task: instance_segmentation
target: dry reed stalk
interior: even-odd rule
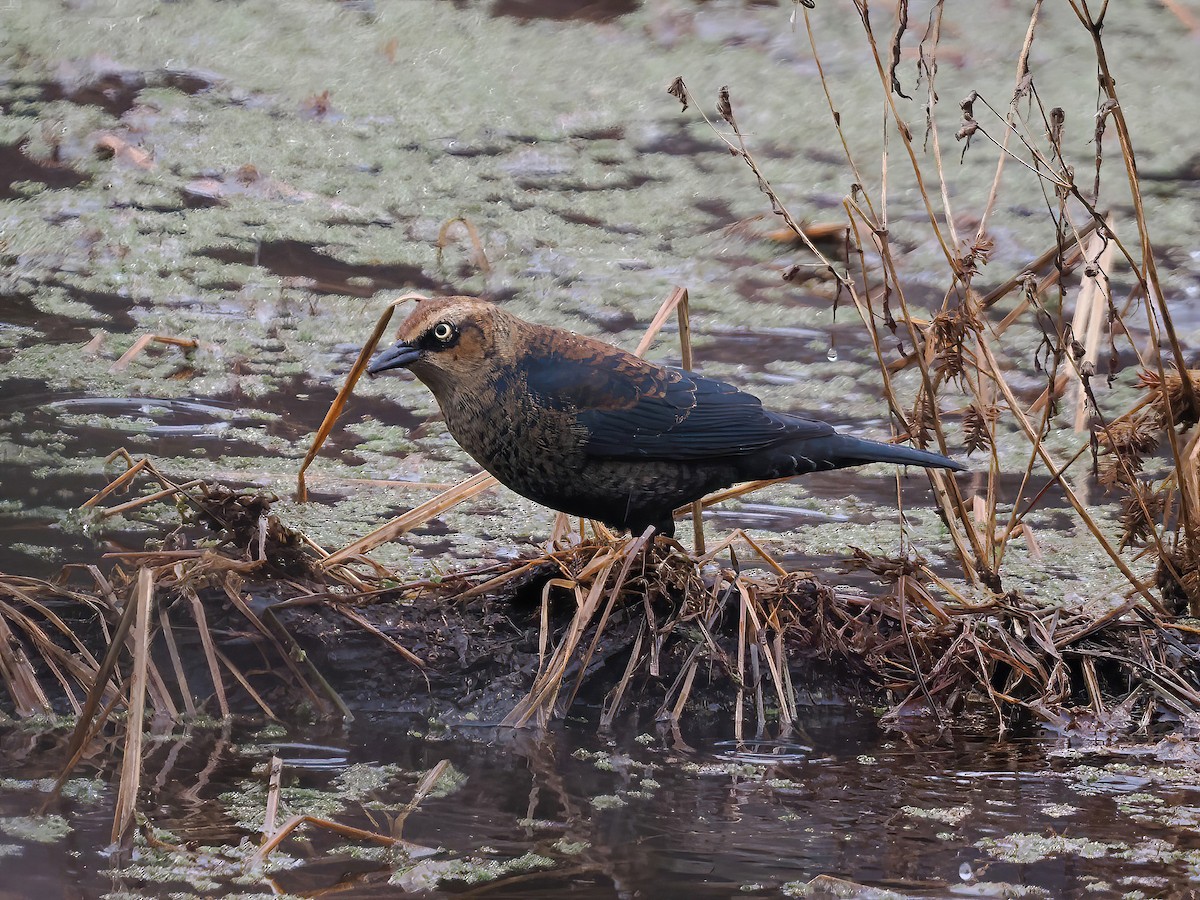
[[[1171,12],[1191,33],[1193,37],[1200,36],[1200,19],[1195,12],[1178,0],[1160,0],[1164,8]]]
[[[135,609],[134,620],[130,631],[132,664],[128,690],[128,715],[111,839],[112,843],[126,851],[132,846],[134,818],[141,781],[142,752],[146,695],[150,668],[150,616],[154,598],[154,578],[151,568],[142,568],[139,572],[135,590],[128,603]]]
[[[1115,247],[1099,232],[1090,239],[1086,255],[1089,260],[1094,260],[1094,268],[1087,271],[1078,291],[1070,332],[1077,341],[1082,334],[1083,357],[1074,366],[1075,384],[1075,401],[1074,430],[1078,433],[1085,430],[1088,417],[1086,374],[1094,371],[1098,358],[1101,333],[1107,310],[1111,304],[1110,283]],[[1106,233],[1113,233],[1112,215],[1105,220]]]
[[[379,638],[411,665],[424,669],[427,664],[421,658],[375,626],[353,609],[345,605],[339,605],[334,608],[342,615]]]
[[[275,650],[277,655],[292,673],[297,682],[317,709],[329,711],[331,703],[347,721],[352,721],[353,717],[345,705],[320,674],[313,667],[306,654],[300,652],[288,634],[279,627],[270,628],[249,606],[240,594],[240,580],[229,572],[220,585],[229,601]],[[324,689],[324,696],[317,692],[309,682],[310,677]],[[270,622],[273,616],[269,608],[264,612],[264,619]],[[307,669],[308,675],[302,670],[302,666]]]
[[[216,649],[203,605],[195,590],[189,585],[183,585],[180,591],[189,604],[197,628],[221,718],[226,721],[230,715],[230,708],[225,691]]]
[[[597,610],[609,576],[616,561],[616,552],[608,551],[605,565],[592,582],[590,589],[584,595],[578,584],[572,586],[578,601],[576,612],[566,633],[543,670],[535,680],[528,694],[504,719],[501,724],[512,727],[523,727],[533,718],[539,727],[544,727],[548,722],[572,656]]]
[[[607,602],[596,626],[594,637],[582,659],[579,668],[580,674],[572,691],[568,702],[573,701],[582,684],[583,678],[593,657],[610,616],[627,581],[631,567],[637,559],[641,557],[645,548],[653,545],[653,529],[649,526],[640,536],[625,543],[616,552],[616,556],[622,560],[622,566],[612,587]],[[653,621],[648,622],[653,634]]]
[[[281,720],[271,707],[252,686],[247,678],[235,664],[218,648],[214,648],[214,656],[259,708],[266,717],[277,722]]]
[[[478,231],[472,222],[462,217],[456,217],[445,222],[440,229],[435,243],[437,252],[437,263],[440,268],[443,264],[443,250],[450,244],[449,230],[456,224],[461,224],[466,231],[473,250],[473,261],[482,274],[487,275],[491,273],[491,267],[483,247]]]
[[[110,368],[110,372],[117,372],[124,371],[150,344],[155,342],[187,349],[194,349],[200,346],[197,340],[153,334],[143,334],[133,344]]]
[[[297,474],[297,498],[302,502],[307,501],[307,490],[304,475],[330,433],[356,383],[366,369],[374,352],[375,347],[386,329],[397,305],[415,299],[419,301],[427,298],[423,295],[416,293],[406,293],[388,304],[378,320],[370,338],[363,346],[342,387],[336,396],[318,430]]]
[[[638,631],[637,636],[629,653],[629,657],[622,677],[609,696],[607,704],[602,711],[599,724],[602,731],[607,731],[611,729],[615,718],[622,708],[623,699],[633,676],[637,670],[642,660],[642,647],[646,632],[646,625],[644,621]]]
[[[205,483],[202,479],[196,479],[180,485],[174,485],[116,506],[107,508],[98,513],[99,518],[107,518],[122,514],[165,499],[179,495],[184,491],[201,485]]]
[[[4,619],[0,616],[0,673],[19,716],[28,717],[40,712],[49,712],[50,703],[40,685],[29,660]]]
[[[320,567],[327,570],[357,558],[415,528],[462,502],[498,484],[495,478],[486,472],[481,472],[460,482],[452,488],[421,504],[330,555],[319,563]]]
[[[133,480],[139,472],[147,466],[147,460],[143,458],[134,462],[125,448],[121,448],[104,459],[105,466],[119,456],[123,456],[129,463],[129,467],[108,485],[81,505],[81,509],[89,508],[97,504],[111,493],[122,488]]]
[[[1009,107],[1001,150],[997,157],[996,170],[976,233],[975,244],[979,243],[986,237],[986,227],[998,199],[1000,183],[1008,157],[1009,144],[1017,119],[1017,103],[1026,92],[1029,79],[1029,58],[1042,6],[1043,0],[1035,0],[1026,34],[1018,57],[1014,79],[1013,97]],[[983,306],[991,305],[985,301]]]
[[[190,686],[183,668],[182,660],[174,634],[174,630],[165,607],[159,603],[158,610],[160,632],[163,636],[176,681],[181,694],[186,714],[190,718],[195,718],[197,711]]]
[[[449,759],[440,761],[426,772],[417,786],[411,799],[397,814],[392,823],[391,830],[391,836],[397,840],[401,840],[404,826],[408,818],[437,786],[451,765]]]
[[[115,630],[108,637],[108,648],[92,679],[86,698],[67,749],[68,762],[56,781],[52,796],[56,796],[83,754],[88,744],[98,732],[117,703],[125,696],[119,684],[115,685],[110,683],[127,636],[134,624],[135,615],[139,607],[137,602],[130,601],[125,604]],[[106,693],[111,696],[99,718],[95,715]]]
[[[261,840],[259,845],[265,845],[278,831],[277,821],[280,798],[283,763],[279,756],[272,754],[268,769],[268,783]]]
[[[1132,139],[1124,113],[1116,93],[1116,80],[1111,72],[1101,37],[1101,25],[1106,8],[1102,9],[1099,19],[1095,18],[1084,0],[1067,0],[1077,17],[1092,38],[1094,51],[1100,74],[1100,86],[1108,101],[1101,114],[1111,116],[1115,125],[1135,215],[1140,243],[1141,268],[1137,270],[1143,276],[1148,297],[1152,301],[1161,325],[1167,336],[1167,348],[1172,356],[1177,370],[1182,371],[1187,368],[1181,344],[1178,340],[1158,275],[1156,258],[1149,233]],[[1190,410],[1200,409],[1195,393],[1190,383],[1184,383],[1183,402]]]
[[[425,851],[427,848],[396,839],[388,835],[357,828],[326,819],[308,815],[297,815],[287,820],[255,853],[250,864],[254,868],[260,867],[267,856],[298,828],[303,825],[312,825],[353,840],[359,840],[387,847],[400,847],[408,853]]]
[[[1035,451],[1055,477],[1070,504],[1091,533],[1099,545],[1130,582],[1159,614],[1170,615],[1159,599],[1153,595],[1141,579],[1133,572],[1108,541],[1074,491],[1062,476],[1064,469],[1058,466],[1043,446],[1039,434],[1034,431],[1002,374],[995,358],[986,344],[981,344],[990,376],[1004,395],[1009,407],[1014,413],[1019,424],[1034,447]]]

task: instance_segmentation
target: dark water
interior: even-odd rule
[[[339,773],[355,763],[396,764],[407,772],[359,801],[393,808],[409,799],[418,773],[445,759],[466,779],[447,796],[426,799],[406,823],[404,839],[439,851],[427,860],[479,859],[510,860],[532,851],[554,862],[544,871],[499,877],[476,889],[498,897],[777,896],[783,885],[825,875],[914,896],[1014,896],[1020,885],[1040,896],[1116,896],[1130,885],[1157,886],[1153,896],[1181,896],[1188,888],[1188,864],[1162,861],[1165,846],[1179,852],[1200,850],[1200,840],[1189,827],[1153,827],[1134,840],[1126,800],[1154,790],[1144,779],[1109,777],[1107,790],[1083,794],[1071,760],[1046,756],[1050,745],[1033,739],[999,743],[965,740],[923,748],[881,735],[871,718],[829,707],[808,709],[802,729],[788,741],[738,747],[719,740],[720,728],[675,737],[629,728],[615,740],[599,740],[590,724],[566,725],[545,737],[483,728],[433,739],[412,736],[419,722],[372,718],[343,731],[294,731],[277,751],[286,759],[284,785],[327,788]],[[258,836],[230,824],[228,790],[265,776],[251,772],[271,750],[199,730],[186,739],[151,742],[143,763],[147,817],[189,849],[195,872],[206,871],[203,854]],[[111,826],[111,793],[98,803],[56,805],[73,830],[65,839],[47,844],[21,842],[20,854],[0,857],[0,878],[11,896],[99,897],[115,889],[155,897],[187,886],[112,871],[103,851]],[[346,841],[311,830],[283,847],[298,863],[258,884],[304,896],[396,896],[391,873],[408,868],[353,858]],[[1098,847],[1030,862],[999,862],[977,843],[1016,833],[1088,839]],[[59,743],[9,731],[0,777],[30,778],[53,773]],[[372,831],[386,826],[386,815],[366,812],[356,800],[334,818]],[[9,790],[0,795],[3,816],[26,815],[40,793]],[[1163,793],[1168,803],[1194,802],[1194,791],[1180,787]],[[230,879],[219,878],[207,897],[237,892]],[[432,894],[458,894],[469,886],[450,881]],[[615,808],[600,808],[613,796],[625,801]]]

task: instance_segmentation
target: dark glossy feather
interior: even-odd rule
[[[620,353],[620,367],[598,366],[596,360],[573,359],[556,354],[532,360],[527,369],[529,391],[547,405],[576,413],[578,423],[585,432],[581,448],[590,457],[617,460],[655,460],[694,461],[732,459],[779,444],[834,434],[834,429],[826,423],[768,412],[757,398],[726,383],[680,369],[659,367]]]

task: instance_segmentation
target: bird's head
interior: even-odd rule
[[[456,296],[422,300],[400,327],[398,342],[376,355],[366,369],[371,376],[392,368],[408,368],[437,395],[453,390],[470,389],[486,376],[487,362],[498,356],[509,333],[508,316],[492,303],[476,298]]]

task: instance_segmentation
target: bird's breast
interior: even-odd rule
[[[500,378],[480,389],[463,393],[440,403],[450,433],[468,454],[503,482],[523,493],[536,492],[542,482],[558,484],[576,475],[584,463],[579,432],[572,412],[549,407],[525,389],[516,378]]]

